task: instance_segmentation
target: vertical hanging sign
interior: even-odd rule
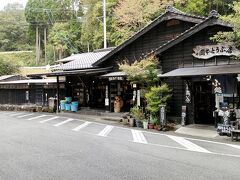
[[[141,93],[140,90],[137,90],[137,106],[140,106],[140,97]]]
[[[191,93],[189,89],[188,84],[186,84],[186,88],[185,97],[185,102],[189,104],[190,102],[191,104]]]
[[[105,96],[105,106],[109,106],[109,102],[108,93],[108,85],[106,85]]]

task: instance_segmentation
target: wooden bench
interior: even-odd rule
[[[233,141],[235,137],[237,141],[238,140],[238,136],[240,136],[240,121],[238,120],[236,121],[231,122],[231,128],[232,126],[231,135],[232,142]]]

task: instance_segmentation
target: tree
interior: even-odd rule
[[[238,48],[240,48],[240,2],[234,2],[233,6],[232,6],[234,13],[226,16],[222,16],[221,18],[228,23],[232,24],[233,26],[233,31],[227,32],[218,32],[215,36],[211,38],[212,40],[217,42],[220,43],[226,43],[226,42],[235,46]]]
[[[1,24],[0,29],[0,51],[4,51],[28,50],[31,49],[31,45],[28,38],[27,33],[27,24],[24,16],[24,12],[23,8],[20,4],[16,3],[12,4],[9,4],[5,7],[3,11],[0,11],[0,20]]]
[[[121,38],[121,40],[119,43],[123,42],[125,40],[136,32],[142,28],[151,21],[162,13],[167,5],[173,5],[174,1],[172,0],[169,1],[165,0],[150,0],[152,1],[144,0],[119,0],[118,4],[117,5],[114,9],[114,15],[116,18],[116,30]]]
[[[180,0],[179,2],[175,1],[175,6],[184,12],[197,15],[206,16],[213,10],[217,10],[220,14],[228,14],[232,12],[230,7],[229,9],[229,7],[235,0],[196,0]]]
[[[1,58],[0,59],[0,75],[9,75],[14,74],[19,72],[19,66],[17,64],[13,64],[12,62],[5,60]]]
[[[80,35],[81,24],[78,20],[82,15],[82,9],[81,2],[77,0],[41,0],[43,1],[35,0],[29,0],[26,6],[25,11],[26,18],[28,23],[30,24],[29,29],[30,35],[33,40],[35,37],[39,37],[39,35],[36,35],[37,27],[39,32],[40,38],[44,36],[44,31],[47,30],[51,34],[48,38],[52,44],[50,44],[56,46],[60,56],[60,58],[62,54],[68,55],[73,52],[78,53],[76,52],[81,52]],[[45,39],[41,38],[40,41],[42,45],[40,51],[45,50],[44,44],[44,40]],[[48,45],[47,51],[49,48],[49,54],[55,54],[51,53],[52,49]],[[72,38],[67,37],[67,32]],[[66,27],[70,29],[66,30]],[[37,50],[40,47],[36,47]]]
[[[82,20],[83,22],[81,34],[82,34],[81,39],[82,42],[84,46],[84,50],[86,51],[89,46],[90,50],[99,49],[103,47],[103,8],[102,3],[104,2],[97,0],[84,0],[83,3],[84,8],[86,11],[84,15]],[[112,33],[116,30],[113,28],[115,24],[115,19],[113,15],[113,9],[115,6],[117,2],[117,0],[107,0],[106,2],[107,22],[107,43],[109,47],[114,46],[116,46],[116,41],[117,37]]]
[[[120,64],[119,65],[119,69],[126,73],[127,75],[128,80],[132,83],[141,85],[142,87],[146,86],[148,90],[151,86],[157,85],[156,84],[159,80],[159,79],[157,75],[157,69],[158,59],[154,56],[150,56],[140,61],[136,61],[132,64],[127,63],[127,62]]]

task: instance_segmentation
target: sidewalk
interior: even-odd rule
[[[192,124],[194,125],[190,125],[183,127],[180,126],[176,131],[165,131],[167,132],[152,130],[148,129],[148,130],[141,129],[142,131],[146,131],[156,133],[162,133],[171,135],[180,136],[191,138],[198,138],[206,140],[212,140],[220,142],[236,144],[239,144],[240,142],[235,142],[237,141],[232,142],[230,137],[224,136],[219,136],[216,130],[213,126],[204,125],[200,125]],[[127,126],[120,123],[120,118],[104,116],[88,115],[86,115],[74,113],[61,112],[57,114],[57,115],[71,118],[100,123],[122,127],[129,128],[133,128]],[[138,129],[139,128],[133,127],[134,129]]]

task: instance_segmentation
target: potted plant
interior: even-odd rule
[[[148,129],[148,120],[147,119],[143,119],[143,127],[144,129]]]
[[[142,110],[137,106],[135,106],[130,109],[130,113],[131,113],[135,120],[136,126],[138,127],[142,127],[142,121],[144,116],[143,115]]]
[[[149,129],[154,129],[154,125],[157,120],[157,117],[155,116],[150,115],[150,119],[149,126],[148,124]]]
[[[160,131],[161,128],[159,120],[156,118],[154,122],[154,129]]]
[[[149,129],[154,127],[154,122],[158,121],[159,113],[159,105],[167,105],[167,103],[171,96],[169,93],[170,93],[170,90],[167,84],[163,84],[160,86],[152,86],[150,90],[145,94],[146,102],[147,100],[147,105],[146,109],[150,112],[150,117],[153,117],[151,118],[150,119],[150,124]]]

